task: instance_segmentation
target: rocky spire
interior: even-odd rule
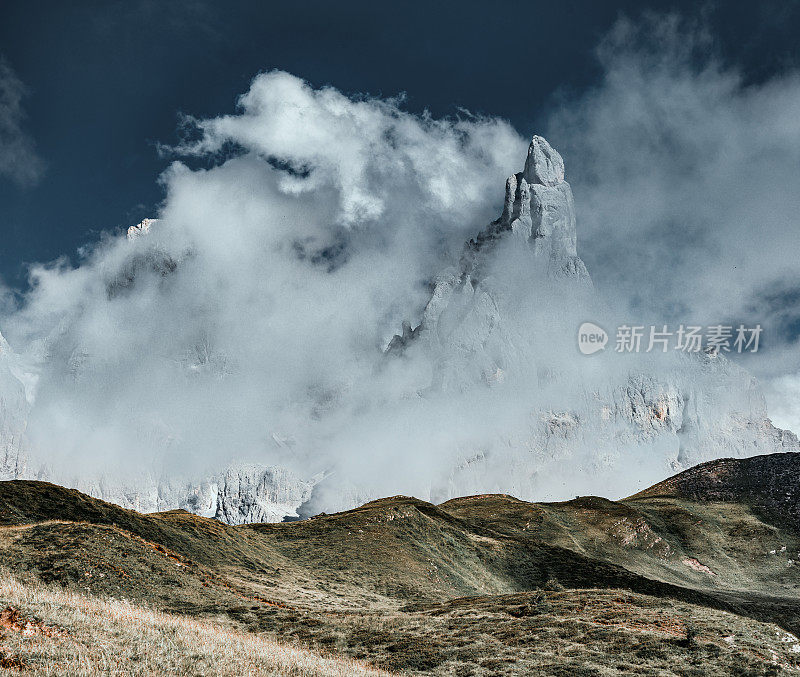
[[[552,187],[563,182],[565,175],[563,159],[557,151],[553,149],[543,137],[533,136],[529,148],[523,173],[523,177],[528,184],[539,184]]]
[[[564,179],[564,161],[542,136],[534,136],[529,146],[523,171],[509,177],[506,182],[506,193],[502,215],[468,243],[461,265],[464,274],[474,275],[487,249],[509,231],[517,234],[526,242],[551,278],[570,278],[591,286],[591,280],[584,264],[577,254],[576,220],[573,197],[570,185]]]
[[[127,229],[127,240],[134,240],[137,238],[148,234],[152,225],[156,223],[159,219],[145,218],[138,224],[131,226]]]
[[[444,271],[437,280],[430,300],[425,309],[422,321],[416,328],[404,322],[403,333],[394,337],[386,350],[391,353],[402,352],[419,338],[440,324],[440,317],[456,298],[458,304],[469,305],[466,301],[485,280],[485,268],[490,252],[502,239],[517,236],[514,246],[527,247],[530,252],[530,265],[541,270],[545,276],[584,288],[592,285],[587,268],[577,254],[575,209],[570,185],[564,180],[564,161],[542,136],[534,136],[530,143],[523,171],[510,176],[506,182],[504,207],[501,216],[467,243],[457,269]],[[475,306],[480,308],[481,320],[473,320],[476,326],[487,327],[494,324],[496,318],[484,316],[494,314],[499,300],[481,287]]]

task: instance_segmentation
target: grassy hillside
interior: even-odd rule
[[[768,522],[797,531],[800,527],[800,453],[779,453],[743,459],[721,459],[698,465],[637,494],[631,498],[666,497],[676,497],[705,502],[737,503],[747,505]]]
[[[295,646],[277,642],[273,638],[237,631],[229,623],[202,621],[183,616],[169,615],[122,600],[101,599],[72,592],[57,587],[22,583],[7,571],[0,573],[0,597],[5,609],[0,615],[0,671],[74,676],[107,673],[118,675],[256,675],[292,677],[383,675],[352,659],[327,657]]]
[[[460,498],[437,506],[409,497],[386,498],[346,512],[290,523],[231,526],[178,511],[143,516],[48,483],[21,481],[0,483],[0,563],[27,584],[103,600],[114,598],[169,614],[229,624],[239,632],[249,631],[325,653],[332,651],[392,671],[449,674],[605,674],[637,668],[638,674],[770,674],[800,666],[800,594],[800,530],[788,505],[795,487],[786,488],[799,455],[753,458],[744,472],[729,460],[693,469],[689,485],[678,477],[619,503],[591,496],[554,504],[533,504],[500,494]]]

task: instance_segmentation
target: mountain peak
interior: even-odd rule
[[[127,240],[133,240],[141,236],[148,234],[152,225],[158,221],[158,219],[149,218],[145,218],[138,224],[131,226],[127,229]]]
[[[523,177],[528,184],[540,184],[546,186],[553,187],[563,182],[565,177],[564,161],[560,154],[541,136],[534,135],[529,146],[525,166],[523,172]]]
[[[526,241],[551,278],[568,278],[591,287],[591,279],[583,262],[577,255],[576,217],[571,186],[564,179],[564,159],[543,137],[534,135],[530,144],[523,171],[512,175],[506,180],[504,207],[502,214],[468,244],[465,262],[470,273],[475,265],[475,256],[478,251],[494,244],[508,232],[514,232]]]

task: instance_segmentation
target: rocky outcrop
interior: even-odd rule
[[[511,234],[518,235],[516,247],[527,247],[533,254],[532,266],[542,268],[552,277],[567,276],[587,284],[591,283],[587,269],[577,253],[577,242],[575,208],[571,187],[564,179],[564,163],[560,155],[542,137],[534,136],[530,144],[524,170],[509,177],[506,182],[504,208],[501,216],[467,244],[460,266],[460,276],[468,276],[474,283],[485,275],[486,251]]]
[[[529,147],[528,154],[523,172],[509,177],[506,186],[505,207],[501,218],[490,226],[489,232],[496,235],[508,231],[518,233],[533,251],[540,263],[535,265],[544,265],[551,277],[566,277],[590,284],[590,277],[584,264],[577,254],[577,242],[575,208],[571,187],[564,179],[564,164],[560,155],[542,137],[534,136]],[[478,242],[487,236],[478,235]]]
[[[533,283],[541,286],[542,298],[586,292],[593,286],[585,265],[577,253],[576,219],[572,190],[564,178],[564,160],[542,137],[534,136],[530,144],[524,170],[507,178],[504,206],[502,215],[466,244],[458,266],[444,270],[434,281],[431,297],[417,326],[404,322],[403,333],[395,336],[387,348],[388,354],[401,354],[414,343],[422,343],[435,358],[434,389],[461,390],[476,376],[491,386],[502,381],[508,372],[521,362],[531,362],[530,351],[519,349],[524,340],[511,322],[499,320],[516,312],[510,299],[520,289],[509,291],[509,285]],[[523,282],[504,278],[504,258],[509,251],[528,268],[528,277]],[[524,289],[526,295],[534,293],[532,289]]]
[[[108,474],[98,477],[52,477],[46,472],[40,473],[39,479],[57,479],[60,483],[106,501],[144,513],[170,510],[178,508],[205,517],[215,518],[229,524],[240,524],[256,522],[277,522],[298,518],[298,509],[311,498],[313,487],[322,477],[316,476],[308,480],[302,480],[285,468],[254,463],[234,463],[218,474],[194,483],[176,476],[158,476],[144,468],[137,477],[119,478]]]
[[[215,517],[229,524],[239,524],[257,522],[279,522],[287,518],[298,518],[297,509],[310,498],[314,482],[303,482],[287,469],[274,466],[267,467],[255,464],[240,464],[228,468],[219,478]]]
[[[158,222],[158,219],[146,218],[139,223],[128,228],[126,234],[128,240],[134,240],[149,233],[152,226]]]
[[[194,483],[176,477],[156,476],[146,472],[137,478],[122,480],[110,476],[88,481],[84,478],[74,478],[70,485],[95,497],[145,513],[180,508],[201,516],[215,518],[229,524],[239,524],[255,522],[280,522],[287,518],[298,518],[297,509],[310,498],[314,485],[320,478],[316,477],[308,481],[302,480],[285,468],[254,463],[233,463],[218,474]]]

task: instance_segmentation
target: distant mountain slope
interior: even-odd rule
[[[742,459],[720,459],[698,465],[632,496],[630,500],[642,498],[665,497],[683,498],[698,501],[714,501],[742,503],[751,506],[773,524],[800,531],[800,453],[777,453]]]

